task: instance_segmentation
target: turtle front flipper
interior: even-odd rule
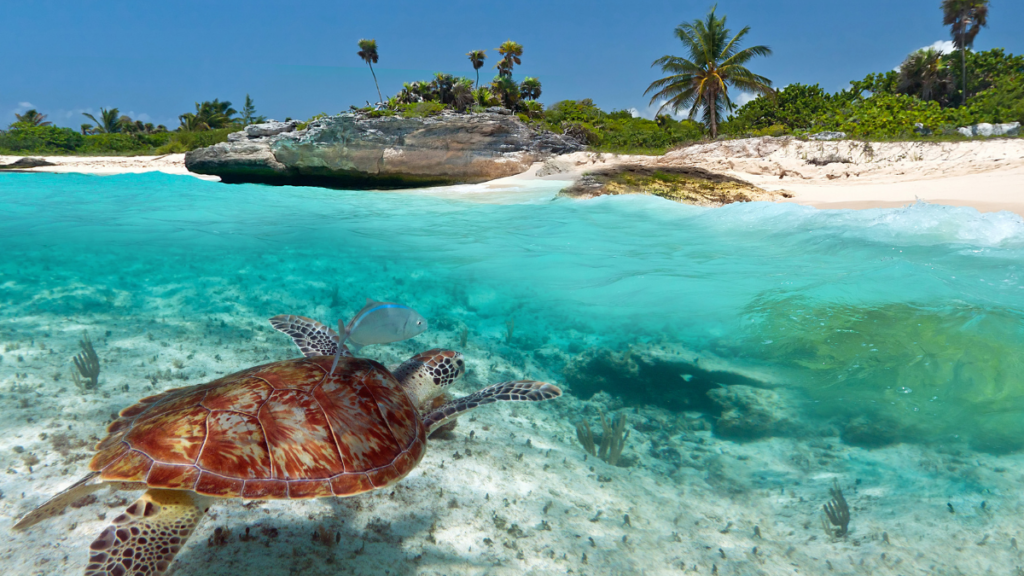
[[[326,356],[335,356],[338,352],[339,335],[331,328],[310,318],[294,315],[278,315],[268,320],[275,329],[291,337],[305,357]],[[348,357],[352,356],[347,347],[342,344],[340,356]]]
[[[158,489],[150,489],[113,521],[90,546],[90,557],[84,576],[160,576],[164,574],[178,552],[195,529],[208,508],[204,498],[190,491]]]
[[[474,393],[445,404],[435,410],[426,413],[423,417],[423,422],[429,434],[452,419],[479,406],[499,401],[542,401],[559,397],[562,393],[560,388],[548,383],[529,380],[523,380],[499,383],[482,389]]]

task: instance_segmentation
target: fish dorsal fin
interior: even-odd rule
[[[373,305],[377,303],[377,302],[369,298],[367,298],[364,307],[368,307]]]

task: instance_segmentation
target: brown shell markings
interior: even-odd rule
[[[144,482],[153,487],[187,489],[213,496],[270,499],[346,496],[386,486],[404,477],[421,460],[425,446],[425,431],[418,413],[390,373],[381,365],[366,359],[343,358],[333,375],[328,375],[334,357],[315,357],[283,361],[252,368],[203,385],[172,390],[142,400],[121,412],[121,417],[108,427],[108,436],[100,442],[90,466],[103,480]]]

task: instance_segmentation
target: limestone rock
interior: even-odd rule
[[[439,116],[423,118],[384,117],[374,118],[362,113],[349,113],[314,121],[304,130],[296,130],[295,122],[262,124],[247,127],[244,132],[231,135],[229,142],[190,152],[185,156],[186,167],[192,172],[219,176],[225,183],[250,182],[289,185],[308,185],[353,189],[383,189],[480,182],[522,173],[534,163],[552,155],[582,150],[580,143],[561,135],[537,132],[512,115],[488,112],[476,114],[445,113]]]
[[[244,132],[249,139],[255,138],[268,137],[287,132],[291,132],[295,130],[298,123],[294,120],[286,122],[270,122],[258,124],[253,124],[245,127]]]
[[[570,186],[560,191],[559,196],[581,199],[586,199],[604,195],[635,194],[649,194],[688,204],[717,207],[732,203],[776,199],[784,194],[766,191],[739,179],[688,166],[652,166],[627,163],[601,169],[585,174]]]
[[[40,157],[23,157],[11,163],[1,166],[0,169],[22,169],[46,166],[54,166],[55,164]]]
[[[997,124],[981,123],[965,127],[961,127],[957,129],[959,133],[967,137],[973,137],[1014,136],[1019,134],[1020,130],[1020,122],[1013,122],[1011,123]]]
[[[846,133],[837,131],[827,131],[825,132],[821,132],[809,135],[808,138],[812,140],[821,141],[829,141],[846,139],[847,135]]]

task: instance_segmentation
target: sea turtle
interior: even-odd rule
[[[216,498],[289,499],[350,496],[392,485],[409,473],[422,459],[430,432],[468,410],[496,401],[539,401],[559,397],[562,390],[548,383],[527,380],[498,383],[432,409],[433,400],[464,373],[465,365],[460,352],[435,349],[415,355],[392,372],[373,360],[343,356],[331,375],[336,347],[328,327],[300,316],[275,317],[274,326],[291,335],[307,356],[250,368],[204,384],[171,390],[145,398],[122,411],[99,444],[86,476],[24,517],[13,528],[24,529],[63,510],[69,504],[106,485],[119,490],[147,490],[93,541],[85,576],[155,576],[163,573]]]

